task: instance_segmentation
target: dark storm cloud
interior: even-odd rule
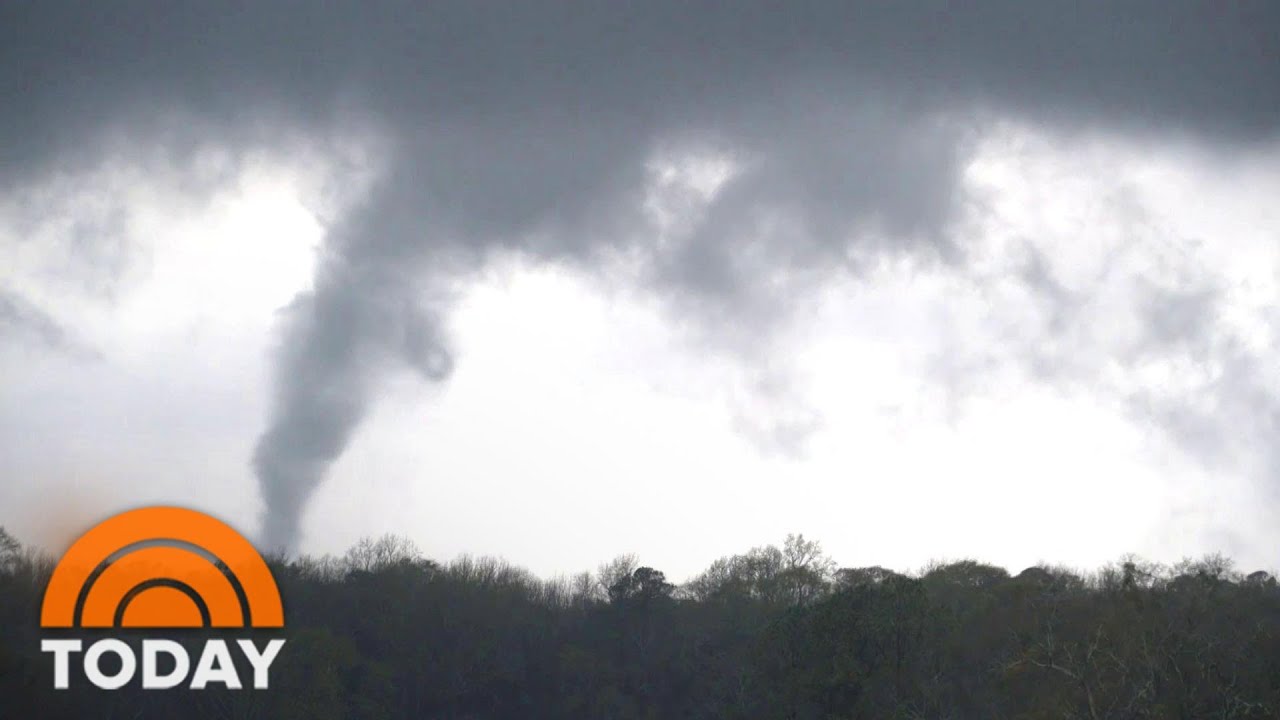
[[[993,3],[961,12],[944,3],[845,4],[529,3],[505,7],[467,1],[430,4],[290,3],[188,4],[8,2],[0,10],[0,181],[6,188],[156,146],[179,159],[206,145],[237,149],[284,147],[301,136],[321,139],[354,131],[374,134],[388,147],[387,166],[364,202],[331,227],[313,291],[292,304],[283,337],[272,421],[254,455],[267,503],[266,536],[271,545],[293,545],[301,509],[364,415],[386,363],[399,358],[437,379],[446,376],[451,359],[436,323],[448,305],[423,296],[440,278],[476,267],[493,251],[514,249],[533,258],[585,264],[613,252],[634,252],[658,291],[694,307],[717,308],[723,321],[745,323],[786,297],[763,290],[773,278],[835,265],[853,269],[866,254],[911,252],[948,261],[964,255],[947,231],[974,122],[1007,115],[1070,128],[1188,134],[1208,142],[1242,143],[1274,136],[1280,117],[1280,60],[1274,28],[1280,25],[1280,6],[1158,3]],[[640,211],[648,161],[662,147],[720,148],[741,167],[686,233],[655,244]]]

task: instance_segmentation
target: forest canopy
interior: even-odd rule
[[[935,563],[910,574],[880,567],[841,567],[803,535],[719,560],[680,585],[633,556],[621,556],[591,572],[546,580],[496,558],[462,557],[444,564],[426,558],[410,540],[392,535],[361,540],[342,556],[271,558],[287,611],[286,648],[265,691],[51,690],[49,658],[39,652],[38,607],[53,560],[0,530],[0,714],[5,717],[390,718],[1267,718],[1280,717],[1280,588],[1269,571],[1238,572],[1226,557],[1212,556],[1165,566],[1129,557],[1089,573],[1040,565],[1016,573],[971,560]]]

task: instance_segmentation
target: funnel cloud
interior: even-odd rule
[[[1067,135],[1096,133],[1217,149],[1265,146],[1280,130],[1280,57],[1272,28],[1280,26],[1280,7],[1183,3],[987,4],[961,12],[947,3],[867,4],[537,3],[501,8],[474,2],[172,6],[127,2],[95,7],[44,2],[7,4],[0,12],[0,85],[10,99],[0,122],[0,189],[157,151],[179,166],[213,146],[239,158],[305,145],[320,153],[349,141],[371,146],[372,183],[351,191],[325,231],[313,283],[281,313],[268,421],[251,457],[263,497],[262,540],[271,549],[296,550],[308,502],[357,432],[390,375],[407,368],[433,384],[448,380],[455,361],[447,331],[453,282],[475,275],[500,255],[565,266],[610,282],[637,282],[708,343],[754,360],[769,361],[769,336],[826,278],[863,278],[887,262],[962,269],[971,261],[963,175],[985,131],[1004,122],[1025,123]],[[651,210],[663,162],[711,157],[731,168],[712,190],[675,189],[660,219]],[[1039,264],[1022,275],[1070,320],[1074,299]],[[0,295],[0,314],[61,343],[51,322]],[[1151,343],[1170,343],[1167,323],[1152,317]],[[786,426],[771,434],[802,445]]]

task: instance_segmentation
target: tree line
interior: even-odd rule
[[[443,564],[425,558],[409,540],[394,536],[362,540],[341,557],[269,559],[286,606],[288,644],[273,668],[269,691],[51,689],[51,659],[39,652],[39,604],[53,561],[0,530],[0,718],[288,718],[329,719],[418,718],[478,719],[861,718],[1137,719],[1280,718],[1280,587],[1269,572],[1239,573],[1220,555],[1164,567],[1130,557],[1087,574],[1057,567],[1035,566],[1012,576],[1001,568],[972,561],[936,563],[910,575],[879,567],[841,568],[803,535],[721,559],[680,586],[632,556],[619,557],[594,571],[548,581],[498,559],[465,557]]]

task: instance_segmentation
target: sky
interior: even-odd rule
[[[44,1],[0,8],[0,526],[56,552],[98,519],[156,502],[194,507],[224,518],[269,550],[337,554],[363,536],[393,532],[412,538],[429,558],[495,554],[545,575],[580,571],[625,552],[682,580],[722,556],[804,532],[843,565],[918,568],[933,559],[977,558],[1016,570],[1040,562],[1093,568],[1132,552],[1162,562],[1222,551],[1244,570],[1280,567],[1280,106],[1280,20],[1274,7],[1186,3],[989,3],[959,11],[943,3],[527,4],[267,3],[201,8],[124,2],[94,8]]]

